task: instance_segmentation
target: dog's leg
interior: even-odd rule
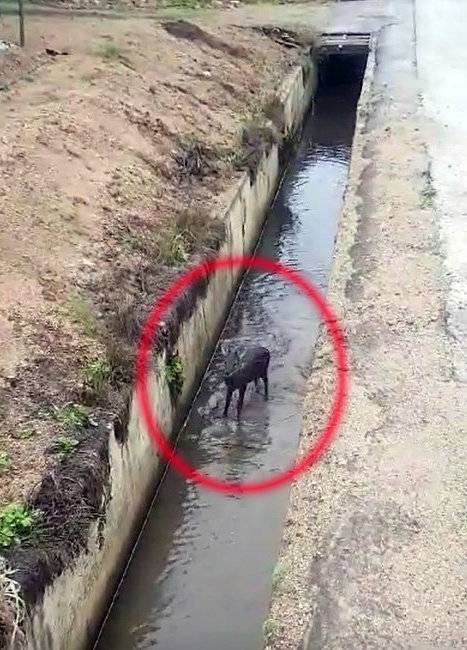
[[[263,380],[265,391],[265,400],[268,400],[268,378],[267,373],[265,373],[262,378]]]
[[[223,414],[223,418],[227,416],[232,396],[233,390],[231,387],[228,387],[227,390],[225,405]]]
[[[239,396],[237,406],[237,418],[239,421],[241,412],[243,405],[244,397],[246,390],[247,385],[245,384],[240,387],[239,392]]]

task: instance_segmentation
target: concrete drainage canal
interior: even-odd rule
[[[169,468],[164,476],[145,525],[95,646],[99,650],[120,650],[156,648],[163,650],[259,650],[263,643],[262,625],[267,615],[271,591],[271,579],[279,548],[288,498],[288,489],[257,497],[230,498],[201,490],[190,484]],[[319,322],[310,305],[292,286],[274,276],[249,272],[244,279],[217,348],[178,440],[179,451],[189,462],[205,473],[228,480],[259,480],[293,463],[300,433],[302,398]],[[263,231],[256,253],[282,262],[309,277],[324,293],[328,278],[339,216],[342,208],[358,102],[367,55],[360,53],[347,57],[331,53],[323,58],[320,84],[311,114],[307,119],[298,148],[286,170]],[[253,391],[247,393],[241,424],[234,420],[234,407],[227,421],[222,419],[224,389],[222,385],[223,347],[231,342],[241,346],[256,343],[268,346],[271,352],[269,402]]]

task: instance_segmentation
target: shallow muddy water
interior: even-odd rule
[[[139,542],[96,646],[100,650],[121,650],[159,648],[163,650],[261,650],[263,642],[262,624],[267,615],[273,569],[277,558],[289,493],[288,488],[256,497],[226,497],[195,487],[168,469]],[[240,424],[235,421],[235,398],[228,419],[223,421],[222,352],[218,347],[179,439],[178,450],[188,461],[205,473],[231,481],[258,480],[288,467],[294,460],[299,436],[303,395],[318,324],[312,305],[291,286],[275,276],[249,272],[244,281],[221,338],[223,344],[262,344],[271,351],[269,402],[249,387]],[[269,214],[257,254],[281,261],[310,278],[324,293],[331,263],[337,223],[342,208],[360,81],[321,88],[316,98],[314,114],[309,117],[297,152],[289,165]]]

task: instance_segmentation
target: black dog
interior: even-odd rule
[[[241,409],[242,411],[244,397],[247,385],[254,380],[256,389],[258,391],[258,380],[262,379],[264,384],[265,392],[265,400],[268,400],[268,369],[270,358],[270,354],[267,348],[261,347],[255,347],[247,350],[243,358],[235,351],[229,354],[226,360],[224,380],[227,387],[227,392],[225,405],[223,416],[226,417],[228,412],[233,392],[238,389],[239,395],[237,406],[237,418],[240,419]]]

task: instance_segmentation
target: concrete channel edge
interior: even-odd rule
[[[30,608],[24,627],[27,648],[31,650],[84,650],[92,645],[154,494],[162,466],[144,429],[134,397],[131,406],[127,439],[122,445],[110,431],[109,451],[110,475],[109,497],[105,509],[104,526],[96,521],[89,531],[87,550],[46,588],[43,598]],[[157,356],[149,383],[154,410],[164,431],[174,433],[196,390],[211,354],[232,301],[241,275],[239,271],[218,273],[210,279],[204,296],[199,296],[191,316],[180,324],[180,333],[173,349],[182,361],[184,372],[184,385],[176,408],[172,404],[165,369],[167,350]],[[226,238],[219,255],[251,254],[257,244],[268,208],[275,194],[282,172],[279,147],[275,144],[259,164],[254,180],[246,173],[225,196]],[[283,110],[284,138],[299,132],[317,86],[317,68],[311,58],[300,66],[295,67],[284,80],[279,93]]]

